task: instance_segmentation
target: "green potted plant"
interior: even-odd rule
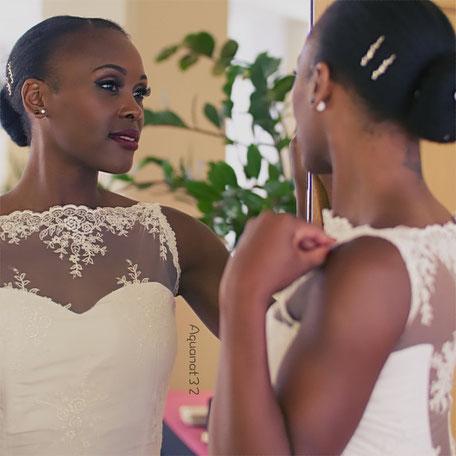
[[[205,31],[185,36],[181,42],[163,49],[156,58],[157,63],[176,57],[180,71],[187,71],[201,59],[210,59],[212,63],[212,76],[224,78],[223,94],[218,107],[206,102],[203,108],[203,113],[213,126],[215,131],[206,131],[185,123],[178,114],[170,110],[156,111],[145,109],[145,126],[159,125],[189,130],[199,134],[217,135],[226,145],[237,145],[246,149],[246,160],[243,167],[245,186],[238,185],[238,177],[232,167],[223,161],[209,162],[207,174],[204,180],[194,180],[182,162],[178,167],[172,166],[168,160],[153,156],[145,157],[132,173],[114,176],[114,180],[121,180],[140,189],[149,188],[157,182],[138,182],[135,174],[141,169],[152,164],[162,167],[166,183],[171,191],[182,191],[195,198],[202,219],[220,238],[234,232],[234,245],[242,233],[247,220],[268,209],[285,212],[295,213],[296,207],[293,181],[285,176],[281,152],[291,141],[284,122],[285,102],[294,82],[294,75],[279,75],[281,59],[270,56],[265,52],[258,55],[253,62],[243,62],[237,59],[238,43],[230,38],[218,50],[213,36]],[[267,145],[275,151],[275,159],[269,161],[260,151],[262,144],[255,140],[249,144],[240,144],[237,139],[226,135],[225,120],[231,118],[233,109],[232,91],[234,83],[240,78],[251,81],[253,87],[248,112],[252,129],[259,128],[269,136],[270,140]],[[261,168],[267,168],[267,178],[259,180]]]

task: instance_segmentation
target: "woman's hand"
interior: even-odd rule
[[[240,302],[246,299],[252,299],[267,303],[274,293],[284,288],[306,272],[322,264],[335,240],[327,236],[319,227],[305,222],[289,214],[275,214],[271,212],[265,212],[256,219],[249,221],[233,256],[229,261],[222,279],[220,291],[221,305],[225,302]]]

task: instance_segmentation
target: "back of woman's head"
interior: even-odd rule
[[[428,0],[336,0],[328,9],[313,29],[311,40],[316,42],[315,62],[324,61],[330,68],[332,79],[355,91],[362,99],[375,120],[392,120],[401,124],[410,132],[418,137],[438,142],[452,142],[456,140],[456,42],[454,30],[445,15],[435,4]]]
[[[31,137],[31,130],[29,121],[23,105],[21,92],[23,84],[27,79],[32,78],[44,81],[52,86],[53,80],[51,61],[63,38],[70,34],[95,28],[102,28],[115,30],[127,36],[124,30],[118,25],[108,20],[96,18],[85,18],[69,16],[56,16],[43,21],[26,32],[16,43],[12,50],[7,62],[6,73],[6,83],[0,92],[0,120],[3,127],[15,143],[21,146],[30,145]]]

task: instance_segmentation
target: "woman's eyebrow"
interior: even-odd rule
[[[115,70],[119,72],[124,75],[128,75],[126,74],[128,73],[126,69],[118,65],[112,64],[105,64],[94,69],[92,72],[95,72],[102,69],[106,68],[110,68]],[[147,79],[147,77],[144,73],[143,75],[141,75],[139,79],[142,80]]]
[[[127,70],[124,68],[118,65],[112,64],[105,64],[94,69],[92,72],[95,72],[102,69],[107,68],[115,69],[117,71],[125,75],[127,74]]]

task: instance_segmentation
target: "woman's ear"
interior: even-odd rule
[[[313,70],[312,79],[312,95],[311,99],[313,108],[317,106],[323,102],[327,105],[331,97],[332,89],[332,82],[330,78],[330,70],[328,65],[324,62],[318,62],[315,66]]]
[[[45,112],[46,108],[45,103],[46,93],[48,89],[47,85],[42,81],[35,79],[31,78],[26,80],[23,85],[21,93],[24,106],[25,110],[30,114],[34,116],[38,114],[43,114],[43,109]]]

